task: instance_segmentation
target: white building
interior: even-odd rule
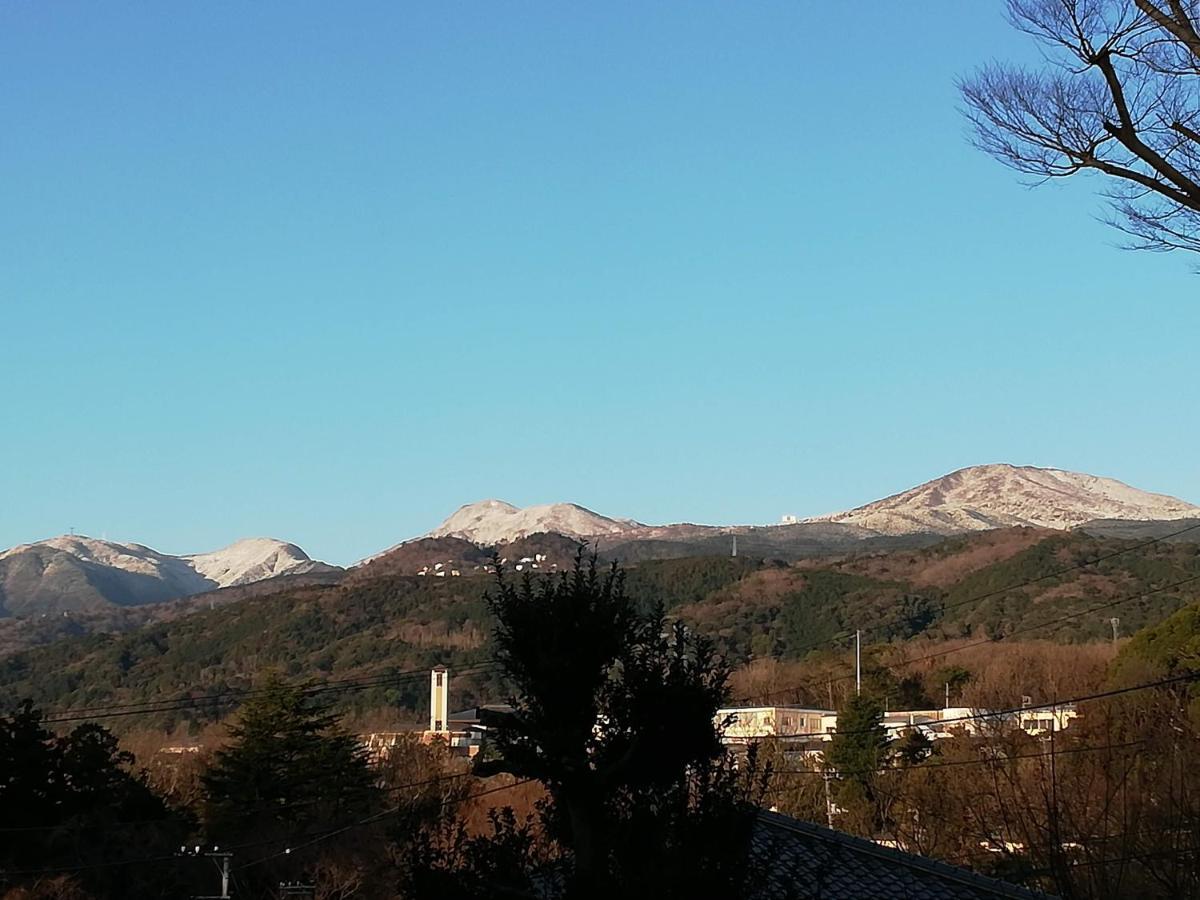
[[[1074,706],[1027,707],[1019,711],[994,712],[970,707],[947,707],[935,709],[886,711],[881,720],[889,738],[895,739],[907,731],[916,730],[933,740],[950,737],[956,734],[976,735],[1019,728],[1034,736],[1065,730],[1078,715]],[[723,741],[727,744],[740,744],[766,738],[789,738],[793,740],[831,740],[837,729],[837,714],[834,710],[787,706],[745,706],[719,709],[715,717],[716,725],[724,728]]]
[[[430,696],[430,714],[429,727],[422,735],[422,740],[427,743],[437,740],[444,741],[455,755],[473,756],[480,751],[488,727],[482,720],[486,712],[511,712],[511,707],[504,705],[491,705],[464,710],[453,713],[449,712],[450,673],[447,667],[439,665],[431,669]]]
[[[825,734],[830,716],[836,723],[836,712],[829,710],[789,706],[763,706],[759,707],[737,707],[718,710],[714,719],[718,726],[724,726],[723,738],[726,743],[743,743],[747,741],[770,737],[813,738]]]

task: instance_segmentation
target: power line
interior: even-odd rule
[[[258,689],[231,690],[202,696],[186,696],[129,704],[118,704],[64,710],[41,719],[48,724],[55,724],[188,710],[203,704],[220,704],[263,694],[269,689]],[[297,686],[300,693],[306,696],[360,690],[402,684],[427,676],[427,668],[368,678],[347,679],[304,687]],[[495,668],[495,662],[490,659],[456,671],[458,675],[481,675]]]
[[[988,637],[924,655],[901,660],[879,667],[885,671],[892,671],[920,662],[942,657],[981,645],[996,643],[1019,634],[1045,629],[1072,619],[1091,614],[1128,602],[1141,599],[1200,580],[1200,573],[1166,585],[1146,590],[1097,605],[1084,610],[1066,614],[1048,621],[1032,624],[995,637]],[[805,688],[814,688],[835,682],[839,683],[854,678],[853,674],[826,679],[819,683],[811,678],[789,688],[738,699],[732,702],[743,704],[784,695],[793,695]]]
[[[941,613],[996,597],[1086,568],[1108,560],[1200,529],[1200,522],[1182,529],[1101,555],[1080,563],[1058,569],[1040,576],[960,600],[950,604],[944,604],[940,606]],[[853,638],[857,630],[847,630],[818,641],[792,648],[793,653],[802,653],[841,640]]]
[[[909,766],[892,766],[871,770],[871,774],[887,774],[923,771],[936,768],[958,766],[1000,764],[1017,760],[1042,758],[1133,747],[1145,744],[1145,739],[1113,744],[1079,746],[1058,750],[1026,754],[1003,755],[987,758],[960,760],[947,760],[932,762],[923,762]],[[774,774],[792,776],[797,775],[825,777],[826,771],[818,769],[802,770],[775,770]]]
[[[128,704],[112,704],[70,709],[48,716],[44,719],[47,723],[80,721],[89,718],[101,718],[177,711],[205,703],[221,703],[233,698],[241,698],[263,693],[261,689],[232,689],[207,695],[191,696],[187,695]],[[1060,568],[1040,576],[970,597],[941,607],[942,612],[975,603],[1095,565],[1099,563],[1200,529],[1200,522],[1175,531],[1106,553],[1080,563]],[[305,688],[304,693],[311,694],[340,690],[343,684],[349,689],[364,689],[387,684],[393,679],[422,674],[427,670],[413,670],[388,676],[376,676],[375,680],[364,681],[362,677],[335,680]],[[801,652],[854,636],[855,631],[847,631],[792,649]],[[496,663],[490,658],[457,671],[461,674],[483,674],[470,671]],[[1057,623],[1053,621],[1036,627],[1045,627]],[[1143,595],[1158,591],[1148,591]]]
[[[169,861],[177,859],[177,855],[173,853],[168,855],[132,858],[69,866],[50,867],[39,869],[11,870],[0,869],[0,879],[12,876],[24,876],[54,874],[130,865]],[[266,860],[290,853],[353,828],[372,823],[404,809],[404,804],[397,804],[380,813],[373,814],[362,820],[332,830],[304,843],[268,857],[253,861],[237,868],[242,869]],[[448,798],[437,804],[439,808],[455,803],[461,803],[518,786],[536,780],[530,778],[486,790],[469,796]],[[229,846],[224,848],[232,852],[249,849],[279,842],[284,839],[275,838]],[[397,787],[390,790],[400,790],[462,777],[472,773],[463,773]],[[7,831],[22,829],[3,829]]]
[[[997,720],[1016,714],[1033,710],[1044,710],[1119,696],[1144,690],[1184,683],[1194,682],[1200,680],[1200,672],[1192,672],[1181,675],[1145,683],[1072,698],[1061,699],[1045,703],[982,712],[937,720],[936,723],[918,723],[944,725],[979,720],[992,719]],[[828,732],[809,732],[788,735],[789,738],[824,738],[828,736]],[[836,732],[837,735],[872,734],[876,729],[859,729]]]
[[[212,694],[195,696],[187,695],[128,704],[114,704],[65,710],[46,721],[62,721],[70,718],[81,718],[87,713],[101,713],[113,711],[126,712],[131,710],[152,712],[157,711],[154,707],[180,703],[192,705],[207,702],[221,702],[232,698],[237,699],[264,694],[270,688],[250,688],[246,689],[233,689]],[[394,680],[428,675],[428,668],[390,674],[341,679],[307,686],[297,686],[301,693],[308,695],[345,689],[367,688],[382,685]],[[491,659],[465,668],[464,672],[492,665]]]
[[[295,846],[286,848],[279,852],[249,862],[238,867],[238,871],[293,853],[353,829],[374,823],[401,810],[404,806],[398,805],[353,823],[331,830]],[[441,802],[440,806],[448,805],[452,802],[466,802],[523,785],[535,781],[535,778],[525,778],[507,785],[503,785],[461,798],[454,798]]]
[[[263,693],[261,689],[232,689],[207,695],[178,697],[127,704],[112,704],[71,709],[47,716],[42,720],[49,724],[181,711],[206,703],[218,704]],[[975,603],[1095,565],[1099,563],[1200,529],[1199,523],[1170,533],[1143,541],[1028,580],[973,596],[941,607],[942,612]],[[413,670],[388,676],[377,676],[373,679],[349,678],[327,682],[302,689],[307,696],[344,690],[362,690],[425,674],[425,670]],[[1066,620],[1100,610],[1135,597],[1127,597],[1117,601],[994,638],[987,639],[883,667],[890,669],[929,659],[1032,630],[1048,627]],[[855,631],[847,631],[808,645],[803,645],[793,650],[806,651],[853,636]],[[457,674],[483,674],[496,660],[489,659],[460,670]],[[1136,597],[1144,597],[1200,578],[1199,575],[1175,584],[1144,592]],[[764,698],[793,692],[812,683],[806,682],[799,686],[759,696]],[[733,702],[747,702],[753,698],[744,698]],[[835,681],[843,681],[846,677],[839,676]]]
[[[0,826],[0,833],[44,832],[51,831],[75,831],[99,829],[107,830],[130,827],[159,826],[170,824],[170,820],[161,818],[114,822],[74,823],[69,822],[50,825],[20,826]],[[459,780],[469,777],[475,777],[473,772],[467,771],[439,776],[421,781],[375,789],[379,794],[391,794],[406,790]],[[243,815],[254,815],[265,812],[280,812],[312,806],[325,801],[329,798],[317,798],[310,800],[277,804],[265,804],[240,810]]]

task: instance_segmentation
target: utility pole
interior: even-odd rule
[[[203,856],[213,860],[218,869],[221,880],[221,891],[219,895],[196,895],[191,900],[232,900],[229,891],[231,859],[234,853],[227,851],[221,851],[215,846],[209,851],[203,851],[199,845],[190,850],[186,847],[181,847],[179,855],[198,857]]]
[[[1118,638],[1118,630],[1120,622],[1120,617],[1110,617],[1109,622],[1112,628],[1112,638],[1114,646],[1117,642]]]
[[[861,691],[861,630],[856,630],[855,636],[856,640],[855,650],[856,662],[856,696],[860,695]]]
[[[949,688],[950,690],[949,682],[946,682],[944,688],[945,686],[945,692],[944,709],[949,709]]]
[[[826,769],[823,774],[825,801],[827,817],[827,824],[830,829],[834,828],[833,819],[833,805],[831,800],[830,787],[830,781],[831,777],[828,769]]]
[[[736,558],[738,554],[737,551],[737,536],[735,533],[732,540],[732,557]]]
[[[1056,758],[1056,737],[1058,717],[1056,704],[1051,706],[1050,756],[1051,796],[1052,811],[1049,823],[1049,835],[1051,840],[1050,855],[1051,866],[1057,878],[1059,872],[1059,865],[1062,852],[1061,826],[1057,787]]]

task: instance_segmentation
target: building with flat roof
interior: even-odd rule
[[[758,706],[754,707],[733,707],[718,710],[715,717],[716,724],[723,727],[723,739],[728,745],[766,738],[798,738],[824,734],[830,717],[836,722],[836,713],[830,710],[792,706]]]
[[[917,730],[934,740],[961,734],[973,735],[995,731],[1023,730],[1032,735],[1039,736],[1066,729],[1078,714],[1074,705],[1044,705],[995,712],[969,707],[951,707],[911,710],[891,710],[884,713],[882,723],[890,738],[897,738],[906,731]],[[837,714],[835,710],[792,706],[742,706],[719,709],[715,716],[716,725],[723,728],[723,741],[729,746],[770,738],[792,741],[829,741],[837,730]]]

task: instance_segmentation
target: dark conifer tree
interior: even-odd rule
[[[368,809],[374,797],[373,780],[362,745],[338,727],[338,716],[310,700],[301,689],[272,677],[261,692],[246,703],[230,730],[231,743],[217,752],[203,779],[207,795],[205,822],[210,832],[227,840],[279,830],[289,834],[303,832],[311,822],[336,820],[343,813],[359,814]]]
[[[12,715],[0,718],[0,826],[5,832],[0,844],[0,887],[52,877],[59,873],[72,877],[94,896],[153,896],[176,891],[174,867],[146,864],[146,859],[167,857],[193,829],[189,816],[169,808],[148,786],[143,776],[132,773],[133,755],[121,750],[115,735],[93,723],[79,725],[65,736],[57,736],[44,726],[41,712],[26,700]]]
[[[853,695],[838,713],[837,730],[830,743],[826,756],[827,763],[850,790],[844,793],[849,799],[857,796],[873,803],[875,774],[886,761],[890,742],[882,722],[883,709],[878,699],[867,693]]]

